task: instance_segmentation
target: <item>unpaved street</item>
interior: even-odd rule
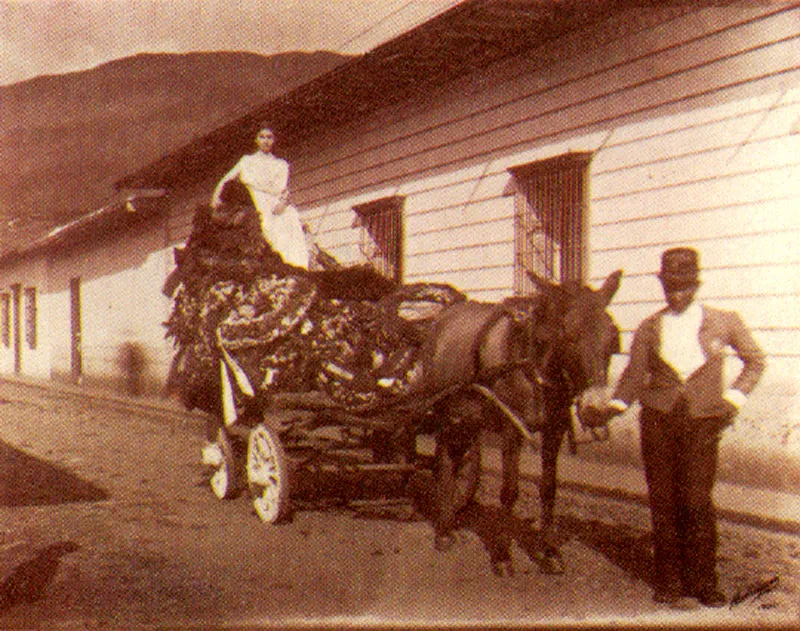
[[[42,597],[33,603],[6,604],[0,614],[0,628],[71,629],[202,628],[315,624],[324,626],[421,623],[466,624],[578,625],[582,623],[625,625],[731,624],[742,627],[800,625],[800,537],[721,521],[720,554],[721,585],[730,595],[777,576],[776,588],[724,610],[669,611],[652,604],[649,585],[648,511],[640,504],[564,490],[558,503],[559,524],[567,570],[562,576],[544,575],[533,560],[537,507],[536,487],[528,481],[513,524],[500,523],[497,513],[497,477],[489,470],[483,475],[477,505],[466,514],[457,545],[447,552],[434,552],[432,531],[425,516],[430,481],[423,473],[414,477],[410,494],[393,493],[389,502],[367,502],[352,493],[348,502],[334,492],[299,503],[291,524],[264,526],[254,514],[247,494],[228,502],[217,501],[204,484],[198,458],[202,433],[199,423],[179,417],[170,419],[20,385],[2,384],[0,394],[0,577],[7,577],[47,546],[70,541],[78,546],[54,564]],[[517,540],[512,550],[516,573],[509,577],[495,577],[489,562],[497,531],[509,527]]]

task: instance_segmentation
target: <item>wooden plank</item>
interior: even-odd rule
[[[467,139],[471,137],[484,139],[489,134],[502,138],[501,132],[510,124],[520,124],[530,118],[531,112],[535,112],[539,128],[556,129],[572,116],[565,116],[564,107],[568,106],[573,110],[578,107],[600,120],[608,120],[609,99],[615,95],[626,94],[625,105],[638,107],[671,94],[688,96],[693,91],[707,91],[723,85],[742,82],[736,75],[749,72],[751,78],[758,75],[757,68],[772,68],[771,72],[795,68],[797,64],[796,42],[785,42],[749,51],[753,43],[732,38],[729,43],[733,51],[742,51],[738,57],[717,63],[715,55],[719,55],[718,45],[710,45],[706,42],[705,58],[692,59],[680,57],[675,59],[676,66],[661,78],[653,73],[654,60],[640,61],[624,75],[624,81],[620,82],[618,76],[595,75],[570,84],[559,84],[548,91],[539,91],[512,105],[497,107],[479,116],[473,116],[463,121],[455,120],[422,134],[394,141],[391,156],[421,157],[426,153],[445,148],[453,137]],[[348,171],[360,171],[369,164],[381,164],[386,168],[390,163],[384,159],[389,157],[383,147],[363,150],[344,162],[327,166],[322,177],[337,179],[346,176]],[[309,172],[306,176],[310,186],[314,185],[314,176]],[[520,137],[531,137],[531,133],[522,133]],[[670,89],[669,84],[675,85],[677,92]],[[495,146],[499,144],[496,140],[488,144]],[[698,65],[686,69],[689,63]],[[508,141],[502,141],[503,146],[508,146]]]
[[[530,142],[568,132],[575,134],[595,125],[622,124],[627,117],[647,112],[653,115],[656,109],[668,104],[690,99],[723,88],[728,78],[743,82],[754,80],[760,75],[752,73],[752,69],[760,67],[759,63],[769,61],[769,53],[759,52],[765,55],[762,59],[743,62],[740,76],[732,77],[733,70],[719,69],[704,69],[691,71],[695,77],[674,77],[660,85],[649,84],[636,88],[634,93],[619,92],[591,102],[566,106],[543,116],[517,122],[476,136],[460,138],[451,129],[442,143],[423,153],[407,155],[398,152],[399,159],[391,162],[381,163],[370,160],[358,163],[359,171],[331,173],[329,178],[310,187],[306,194],[313,196],[323,194],[322,189],[331,184],[336,186],[334,195],[384,182],[388,182],[400,175],[414,177],[442,167],[456,168],[459,163],[490,152],[511,150],[519,145],[521,139]],[[751,77],[743,76],[750,69]]]
[[[460,207],[466,204],[473,204],[488,200],[493,200],[503,196],[506,192],[512,177],[510,173],[504,169],[493,168],[492,164],[486,163],[474,178],[457,182],[448,186],[436,187],[429,185],[429,181],[436,178],[422,178],[416,181],[421,191],[412,195],[401,189],[403,194],[407,196],[405,208],[409,214],[415,214],[441,208]]]
[[[781,330],[796,331],[800,329],[798,318],[800,311],[800,296],[765,296],[756,301],[746,298],[707,300],[708,304],[719,308],[737,311],[754,331],[767,330]],[[633,330],[646,317],[664,305],[663,298],[657,294],[653,294],[653,303],[613,303],[611,309],[620,326],[627,330]]]
[[[492,112],[512,101],[521,99],[541,91],[544,77],[564,77],[563,81],[576,81],[641,58],[655,55],[667,48],[706,38],[712,22],[720,33],[741,26],[752,29],[751,21],[761,25],[762,34],[766,29],[763,24],[772,20],[791,24],[791,20],[781,13],[772,18],[760,19],[766,14],[776,12],[776,7],[739,7],[738,11],[716,16],[713,22],[708,21],[708,13],[698,12],[658,26],[656,15],[652,23],[639,32],[630,28],[622,14],[602,25],[593,25],[588,29],[570,34],[517,58],[494,66],[487,77],[465,79],[453,85],[453,91],[469,96],[454,103],[446,96],[437,104],[426,103],[410,110],[408,104],[383,113],[371,128],[360,125],[358,135],[347,134],[352,140],[352,157],[384,142],[394,142],[402,138],[401,134],[417,134],[432,129],[448,120],[466,119],[479,113]],[[318,166],[324,168],[337,158],[327,158],[310,146],[308,158],[319,157]],[[746,35],[740,34],[738,42],[746,41]],[[399,130],[387,136],[387,128]],[[592,49],[593,55],[586,57],[582,54]],[[314,168],[315,163],[309,159],[308,168]],[[339,148],[341,142],[326,145]],[[481,93],[481,99],[472,98]]]
[[[472,180],[461,182],[440,188],[436,189],[429,189],[409,197],[406,204],[405,209],[409,215],[415,214],[433,207],[439,208],[446,207],[459,207],[470,202],[476,189],[477,177],[476,180]]]
[[[653,161],[646,164],[592,177],[592,190],[601,198],[626,196],[633,193],[682,185],[688,182],[721,178],[742,174],[751,174],[756,171],[790,168],[800,169],[800,154],[796,137],[786,136],[767,140],[746,142],[740,145],[733,145],[659,161]],[[800,192],[800,182],[793,188]]]
[[[520,95],[531,92],[531,77],[546,68],[558,68],[585,50],[597,51],[595,59],[617,59],[612,51],[605,51],[604,46],[624,46],[616,41],[658,23],[671,12],[653,8],[643,17],[640,11],[634,19],[629,19],[631,14],[621,12],[601,25],[593,25],[587,29],[570,32],[555,43],[550,42],[519,57],[495,64],[486,76],[478,74],[465,76],[451,84],[454,92],[472,97],[481,94],[483,99],[468,98],[452,104],[446,88],[432,87],[425,102],[405,102],[385,109],[366,120],[348,127],[339,134],[332,132],[329,138],[322,138],[323,142],[310,144],[295,156],[322,168],[338,159],[341,147],[348,146],[354,155],[384,141],[392,142],[402,136],[420,132],[436,124],[443,116],[466,117],[477,111],[491,110],[501,104],[485,96],[518,90]],[[752,15],[737,16],[738,21],[753,19]],[[386,135],[387,128],[399,130],[395,135]],[[319,146],[331,148],[321,150]]]
[[[603,252],[602,256],[593,257],[592,276],[603,276],[616,269],[626,269],[631,273],[647,273],[658,269],[661,254],[664,249],[680,245],[695,247],[700,251],[705,269],[724,268],[730,265],[745,267],[754,266],[764,268],[784,269],[788,265],[796,265],[800,260],[800,232],[794,231],[765,235],[750,235],[742,237],[731,237],[722,239],[708,238],[704,240],[642,245],[636,248]]]
[[[700,119],[708,117],[709,109],[695,110],[698,118],[693,120],[688,115],[680,122],[671,116],[668,121],[658,118],[659,131],[640,139],[621,142],[616,130],[612,139],[592,160],[592,177],[597,178],[624,171],[629,168],[694,154],[699,154],[717,149],[730,148],[739,149],[745,142],[757,143],[766,140],[786,139],[790,136],[792,127],[800,115],[800,102],[788,104],[774,108],[752,109],[749,100],[737,101],[739,113],[711,122],[704,122]],[[768,106],[775,103],[777,97],[772,93],[768,97]],[[634,124],[623,129],[638,126]],[[718,108],[709,108],[714,112]]]
[[[672,136],[685,130],[700,127],[707,127],[712,130],[721,125],[730,125],[732,129],[724,129],[723,134],[736,133],[736,124],[746,127],[747,117],[753,114],[767,115],[765,119],[759,118],[759,128],[756,132],[756,138],[763,131],[763,137],[779,136],[788,132],[782,117],[787,108],[789,118],[800,101],[800,87],[793,88],[791,81],[740,100],[723,100],[708,107],[700,107],[671,113],[669,117],[670,125],[665,126],[661,118],[646,118],[614,129],[613,142],[608,143],[606,148],[612,154],[610,161],[612,165],[617,161],[618,157],[614,155],[614,149],[624,152],[626,145]],[[597,169],[602,167],[596,163]]]
[[[800,338],[795,330],[779,330],[759,329],[755,328],[748,322],[749,326],[754,337],[768,358],[768,365],[771,371],[776,368],[775,360],[800,360]],[[621,339],[623,351],[627,355],[630,351],[633,338],[633,327],[622,334]]]
[[[792,167],[737,174],[718,178],[710,178],[703,181],[687,182],[678,186],[655,189],[613,197],[603,197],[592,187],[591,211],[594,224],[625,222],[658,214],[667,214],[678,211],[691,212],[712,208],[733,207],[749,204],[757,205],[774,200],[778,203],[795,204],[798,197],[797,190],[800,174],[797,167]]]
[[[435,270],[439,269],[448,270],[478,268],[482,266],[489,268],[497,266],[506,266],[513,261],[513,243],[509,242],[482,244],[466,247],[453,246],[445,248],[441,248],[437,251],[407,258],[416,266],[422,266],[426,269]]]
[[[488,175],[498,173],[510,167],[574,150],[591,151],[604,146],[607,140],[612,142],[617,130],[647,118],[639,115],[628,120],[618,121],[612,135],[606,127],[595,125],[583,129],[552,133],[530,141],[530,148],[515,147],[513,152],[495,153],[490,164],[481,165]],[[669,104],[659,108],[659,123],[665,131],[670,131],[665,121],[688,110],[699,111],[709,110],[734,100],[751,100],[766,92],[785,90],[786,82],[800,83],[800,70],[788,76],[782,75],[757,80],[750,83],[703,94],[688,101]],[[409,178],[407,182],[427,182],[429,178],[458,174],[466,167],[462,165],[441,166],[415,178]],[[603,154],[604,149],[596,154],[595,159]],[[575,137],[574,132],[580,132],[581,136]],[[474,165],[466,168],[474,169]]]
[[[664,241],[664,235],[669,235],[669,241],[694,240],[700,235],[713,235],[717,237],[732,237],[800,230],[800,214],[796,210],[800,201],[800,183],[796,200],[775,200],[698,210],[674,210],[669,207],[652,209],[661,213],[672,211],[672,213],[631,219],[623,222],[614,223],[592,224],[590,239],[592,252],[599,255],[609,250],[636,248],[649,244],[657,244]]]
[[[735,266],[719,269],[704,268],[701,273],[702,284],[700,296],[710,300],[734,298],[760,298],[766,296],[792,296],[800,295],[800,263],[768,266]],[[649,268],[638,275],[627,273],[623,276],[620,288],[615,297],[615,303],[636,302],[661,295],[661,287],[656,278],[658,261],[649,261]],[[601,279],[596,277],[592,282],[599,283]]]
[[[764,350],[771,357],[785,357],[789,358],[794,357],[800,358],[800,337],[796,329],[792,330],[784,330],[760,330],[755,332],[755,336],[758,342]]]
[[[461,185],[478,180],[484,173],[486,166],[482,163],[479,163],[465,166],[458,169],[445,171],[431,175],[425,178],[415,179],[410,179],[402,183],[399,188],[399,194],[411,197],[423,197],[425,193],[438,190],[446,189],[452,186],[456,186]]]
[[[461,249],[497,243],[505,244],[512,241],[514,236],[513,223],[505,220],[493,220],[453,227],[443,227],[437,230],[415,235],[414,239],[408,241],[406,249],[406,256],[410,257],[438,252],[444,249]]]
[[[430,232],[439,232],[464,226],[484,223],[488,221],[501,221],[506,222],[513,217],[513,198],[498,198],[452,207],[436,208],[424,213],[417,213],[406,217],[407,235],[418,235]],[[514,238],[512,233],[508,238]]]

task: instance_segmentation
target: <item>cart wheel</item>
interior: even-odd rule
[[[480,439],[476,439],[464,454],[454,476],[454,486],[453,497],[455,509],[459,510],[463,508],[473,500],[476,494],[480,480],[481,462]]]
[[[240,490],[240,480],[241,456],[235,449],[232,438],[224,428],[219,428],[217,438],[218,443],[222,452],[222,461],[210,478],[210,486],[215,496],[221,500],[234,498]]]
[[[290,517],[289,490],[289,472],[283,448],[275,432],[263,424],[259,424],[250,432],[247,453],[247,476],[255,510],[261,520],[268,523],[277,523]]]

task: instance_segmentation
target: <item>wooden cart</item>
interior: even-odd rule
[[[393,473],[408,477],[417,471],[434,467],[435,457],[417,453],[417,437],[423,434],[433,434],[446,418],[449,398],[459,396],[459,387],[427,397],[401,400],[390,405],[348,411],[323,392],[283,392],[272,395],[255,410],[250,407],[229,406],[217,434],[223,457],[210,478],[211,489],[219,499],[235,498],[242,490],[249,490],[256,513],[263,522],[278,523],[291,518],[292,508],[291,499],[298,473],[346,475]],[[476,494],[480,473],[480,451],[476,448],[461,468],[457,485],[459,501],[465,504]],[[234,385],[231,380],[223,384],[223,393]]]

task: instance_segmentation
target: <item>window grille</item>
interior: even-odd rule
[[[11,295],[8,293],[2,293],[0,296],[0,325],[1,329],[0,334],[2,337],[2,343],[5,348],[10,348],[11,344]]]
[[[29,287],[24,289],[25,330],[26,343],[30,349],[36,349],[37,345],[37,299],[36,288]]]
[[[551,281],[584,280],[585,221],[586,187],[590,154],[574,153],[543,161],[512,168],[515,184],[515,247],[514,290],[516,294],[529,294],[535,290],[528,274],[528,270]]]
[[[359,246],[364,257],[377,271],[388,278],[402,282],[403,234],[402,208],[404,197],[388,197],[353,207],[356,216],[353,227],[360,227]]]

